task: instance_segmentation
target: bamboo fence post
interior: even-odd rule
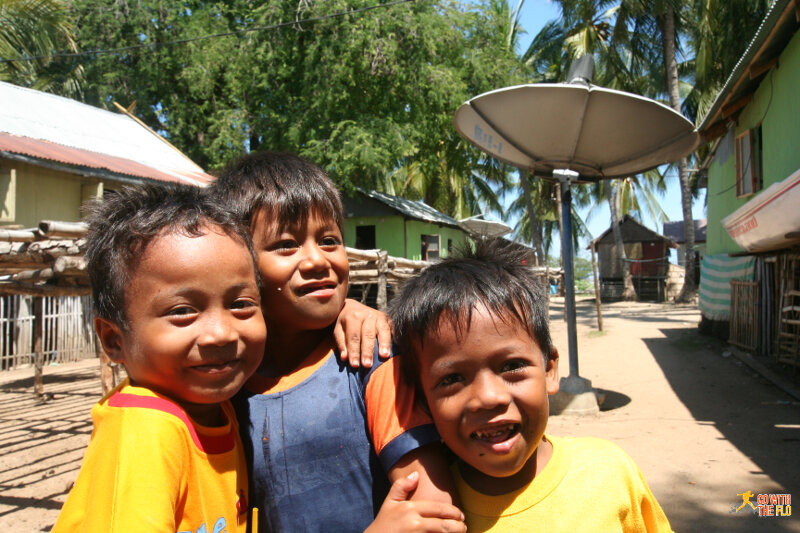
[[[33,324],[34,350],[34,393],[37,398],[44,398],[43,372],[44,359],[43,336],[43,323],[44,319],[43,312],[43,299],[40,295],[33,297],[33,306],[34,320]]]
[[[385,312],[387,308],[387,293],[386,289],[387,281],[387,274],[388,252],[382,251],[378,253],[377,267],[378,273],[377,306],[380,311]]]
[[[600,296],[599,283],[595,253],[595,244],[593,241],[591,244],[591,251],[592,265],[594,280],[595,296],[597,315],[598,330],[603,332],[603,325],[601,307],[601,301]]]

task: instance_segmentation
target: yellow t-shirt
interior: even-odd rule
[[[147,389],[133,386],[127,380],[92,407],[93,431],[78,478],[61,511],[53,532],[119,533],[136,531],[149,532],[245,532],[246,522],[248,477],[235,415],[229,401],[221,404],[228,423],[223,427],[210,428],[198,425],[174,402]]]
[[[594,438],[557,438],[547,436],[553,447],[553,455],[543,471],[528,485],[514,492],[497,496],[486,495],[475,490],[466,483],[460,475],[456,466],[453,470],[466,518],[469,533],[496,532],[598,533],[611,532],[672,532],[666,516],[648,487],[637,465],[621,448],[611,442]]]

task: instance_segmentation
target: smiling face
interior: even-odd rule
[[[251,226],[257,257],[258,267],[263,280],[262,307],[268,324],[272,327],[279,327],[282,333],[321,330],[333,324],[342,308],[346,296],[349,267],[341,232],[334,220],[312,215],[304,223],[281,229],[262,209],[253,218]]]
[[[438,333],[428,334],[421,347],[417,341],[421,385],[436,426],[445,444],[463,461],[462,472],[466,481],[477,490],[492,494],[508,492],[530,481],[537,470],[536,452],[544,434],[549,412],[548,395],[558,391],[557,356],[555,352],[547,364],[538,345],[521,326],[510,319],[506,322],[489,314],[483,306],[473,309],[471,323],[458,334],[448,320],[441,320]]]
[[[174,400],[199,422],[212,425],[219,422],[219,403],[232,397],[256,369],[263,355],[266,329],[261,310],[252,257],[246,246],[211,225],[199,236],[188,236],[177,233],[168,233],[157,237],[149,243],[131,274],[131,279],[125,292],[125,311],[129,326],[123,330],[101,317],[96,319],[98,333],[111,359],[124,364],[133,384],[149,388]]]

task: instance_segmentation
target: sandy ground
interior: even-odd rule
[[[558,435],[591,435],[611,439],[633,455],[677,532],[800,532],[800,503],[792,517],[760,518],[744,511],[732,513],[742,502],[741,493],[788,493],[800,499],[800,403],[742,364],[724,343],[697,334],[699,314],[695,308],[686,306],[616,303],[603,305],[605,331],[598,334],[593,303],[583,300],[578,308],[579,373],[605,392],[604,410],[594,417],[551,416],[548,432]],[[90,360],[45,369],[45,391],[52,396],[44,403],[33,398],[32,369],[0,373],[0,532],[49,532],[76,474],[92,428],[88,410],[100,395],[97,361]],[[561,376],[569,373],[566,329],[560,301],[555,300],[551,306],[553,337],[562,354]]]

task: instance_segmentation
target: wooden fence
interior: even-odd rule
[[[390,284],[394,286],[411,277],[431,263],[424,261],[417,261],[391,256],[385,251],[377,249],[373,250],[362,250],[351,248],[346,248],[350,268],[349,281],[350,286],[364,286],[362,302],[366,301],[369,285],[377,285],[376,307],[383,312],[387,309],[388,301],[387,288]]]
[[[54,364],[75,361],[96,356],[95,338],[91,322],[90,302],[88,297],[67,296],[63,297],[46,297],[42,299],[42,352],[44,364]],[[34,297],[21,295],[0,295],[0,370],[8,370],[34,364],[34,334],[35,318],[33,313]]]
[[[759,344],[759,284],[752,281],[730,280],[731,294],[730,323],[729,343],[754,352]]]

